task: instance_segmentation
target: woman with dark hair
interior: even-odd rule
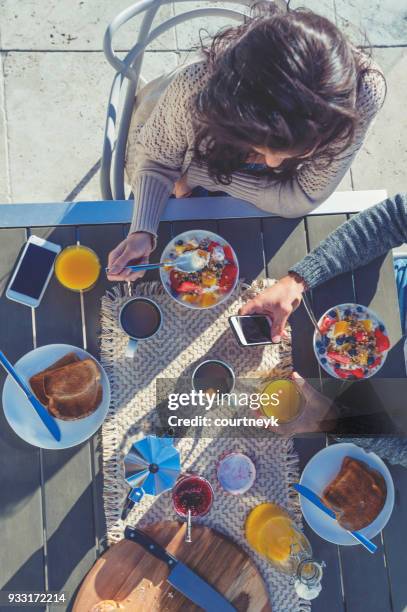
[[[370,59],[350,44],[336,26],[325,18],[304,10],[279,11],[274,4],[267,3],[258,14],[242,25],[226,30],[215,37],[210,48],[204,51],[203,58],[149,84],[138,95],[129,133],[126,164],[126,173],[135,197],[134,215],[129,235],[109,256],[110,279],[134,280],[143,274],[130,272],[124,268],[129,261],[146,262],[155,245],[157,227],[168,198],[174,191],[177,197],[186,197],[196,185],[212,191],[222,191],[252,203],[263,210],[285,217],[303,216],[321,203],[334,191],[349,168],[366,135],[367,128],[383,103],[385,92],[385,78]]]

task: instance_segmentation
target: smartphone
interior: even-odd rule
[[[267,316],[261,315],[247,315],[245,316],[233,316],[229,317],[229,321],[231,328],[234,333],[237,340],[241,346],[251,346],[271,344],[271,321]]]
[[[13,274],[6,292],[6,297],[10,299],[35,308],[39,305],[52,274],[55,260],[62,246],[47,241],[32,234],[28,240],[24,248],[19,261]]]

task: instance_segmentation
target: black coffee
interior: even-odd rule
[[[124,330],[130,337],[138,339],[144,339],[153,335],[159,328],[161,321],[161,314],[159,308],[151,301],[141,298],[137,298],[130,301],[124,306],[120,316],[121,324]]]
[[[199,366],[194,375],[193,380],[193,386],[196,391],[202,391],[206,392],[209,390],[218,391],[221,393],[228,393],[232,391],[234,384],[234,379],[232,374],[228,367],[217,361],[209,361]]]

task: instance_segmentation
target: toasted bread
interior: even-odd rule
[[[62,367],[71,363],[77,362],[81,359],[73,352],[70,352],[61,358],[53,364],[47,368],[40,372],[32,376],[29,380],[30,385],[34,393],[38,399],[43,405],[48,406],[48,399],[45,393],[44,386],[44,380],[45,374]]]
[[[360,530],[372,523],[380,513],[385,503],[387,492],[386,482],[381,474],[362,461],[349,457],[345,457],[339,472],[332,482],[324,489],[322,497],[324,502],[336,513],[339,524],[347,530]]]
[[[48,401],[48,411],[59,419],[69,420],[82,418],[92,413],[99,405],[102,399],[101,375],[100,370],[94,360],[90,359],[84,359],[84,360],[69,364],[44,374],[44,392]]]

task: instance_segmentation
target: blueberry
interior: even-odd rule
[[[325,348],[322,347],[318,349],[318,353],[321,355],[325,354],[326,352]]]
[[[364,309],[363,308],[362,306],[359,306],[356,308],[357,312],[362,313]]]
[[[351,356],[356,356],[357,354],[357,350],[353,348],[349,350],[348,353]]]
[[[335,363],[334,365],[334,369],[341,369],[341,367],[339,363]]]
[[[321,361],[321,364],[325,364],[327,363],[327,359],[324,357],[322,357],[320,361]]]
[[[322,342],[319,340],[317,340],[316,343],[316,347],[319,348],[323,346]]]
[[[328,312],[328,316],[331,318],[336,318],[337,314],[335,310],[331,310]]]
[[[217,262],[214,264],[216,268],[221,269],[219,268],[223,268],[223,264],[219,262]]]
[[[351,315],[351,311],[350,309],[346,309],[344,312],[345,317],[346,316],[350,316]]]
[[[322,340],[323,344],[323,345],[328,346],[330,342],[329,338],[327,336],[323,336]]]
[[[382,333],[383,331],[384,333],[385,329],[384,325],[380,324],[379,327],[379,329]]]
[[[338,345],[342,345],[345,341],[345,336],[341,336],[336,339],[336,344]]]
[[[178,246],[182,246],[184,244],[183,239],[182,241],[181,239],[177,241],[176,244]]]
[[[373,356],[369,356],[367,360],[368,365],[369,365],[373,364],[374,360],[375,360]]]

